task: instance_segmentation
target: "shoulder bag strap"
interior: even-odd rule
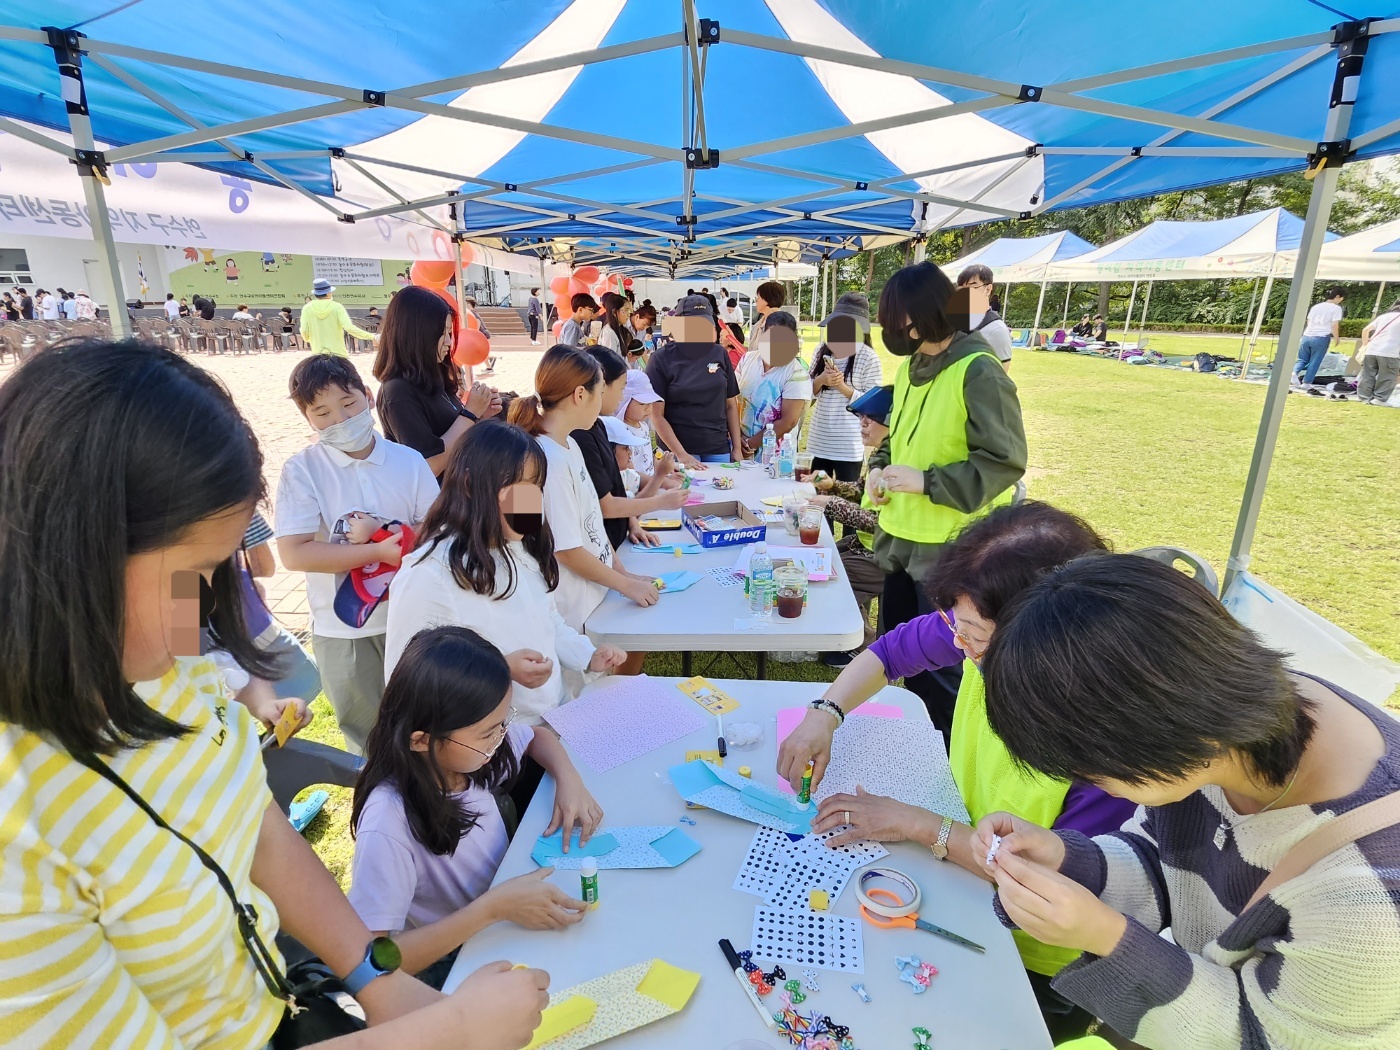
[[[1258,887],[1245,906],[1246,911],[1279,886],[1306,872],[1317,862],[1359,839],[1400,823],[1400,791],[1371,801],[1329,821],[1294,845]]]
[[[292,990],[257,931],[257,914],[252,905],[240,901],[232,882],[222,868],[205,850],[166,822],[152,806],[105,763],[94,754],[75,754],[76,759],[121,790],[161,828],[171,833],[194,852],[203,865],[214,875],[234,908],[240,934],[263,981],[272,995],[285,1001],[292,998]]]

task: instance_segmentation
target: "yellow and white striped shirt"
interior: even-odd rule
[[[217,881],[188,846],[157,826],[124,793],[37,734],[0,722],[0,1043],[16,1047],[224,1048],[250,1050],[266,1044],[284,1009],[265,988],[238,933],[232,907]],[[139,683],[135,690],[151,707],[194,731],[107,759],[108,764],[168,822],[206,850],[228,874],[241,900],[256,906],[261,937],[271,948],[279,920],[271,900],[251,882],[250,873],[262,818],[271,800],[252,719],[242,705],[228,698],[212,662],[183,658],[158,682]]]

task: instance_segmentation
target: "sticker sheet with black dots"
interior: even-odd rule
[[[772,908],[791,911],[809,912],[809,891],[816,889],[827,891],[830,901],[835,902],[842,893],[854,870],[839,862],[837,858],[799,854],[790,858],[788,865],[780,881],[776,881],[765,901]]]
[[[751,944],[754,957],[771,962],[857,973],[864,973],[862,932],[858,920],[822,913],[785,911],[759,906],[755,910],[755,917]]]
[[[724,588],[739,586],[743,583],[743,578],[734,574],[733,566],[713,566],[704,570],[719,586]]]
[[[802,841],[802,837],[767,827],[760,827],[755,834],[747,854],[733,885],[734,889],[766,897],[773,888],[776,881],[783,877],[790,863],[792,846]]]
[[[854,870],[889,856],[888,850],[877,842],[866,840],[841,844],[835,847],[827,846],[828,841],[850,830],[848,825],[843,825],[819,834],[810,834],[794,845],[792,853],[827,857]]]

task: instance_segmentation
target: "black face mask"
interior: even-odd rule
[[[542,527],[543,521],[543,513],[504,513],[504,520],[511,529],[522,536],[529,536],[538,533]]]
[[[883,333],[883,338],[886,348],[893,354],[897,356],[906,357],[913,355],[918,348],[923,343],[923,339],[912,339],[908,333],[914,326],[910,324],[901,329],[886,329]]]

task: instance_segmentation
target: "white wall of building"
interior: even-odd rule
[[[96,244],[90,241],[51,237],[18,236],[0,233],[0,247],[23,250],[27,255],[31,278],[27,285],[31,293],[37,286],[52,290],[60,286],[69,291],[85,289],[100,306],[110,306],[110,296]],[[165,251],[161,246],[117,243],[117,250],[124,297],[130,299],[140,297],[150,302],[163,300],[167,290]],[[138,267],[145,275],[148,292],[141,297]]]

